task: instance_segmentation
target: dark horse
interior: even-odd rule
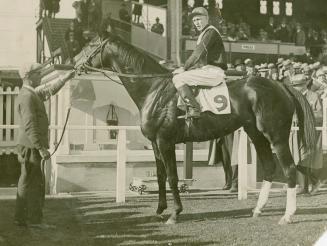
[[[167,207],[166,194],[166,183],[167,177],[174,199],[174,209],[167,223],[176,223],[178,216],[183,210],[178,188],[178,177],[176,163],[175,144],[191,141],[199,142],[215,139],[231,133],[242,126],[255,146],[256,150],[264,171],[264,184],[261,190],[257,206],[254,211],[254,216],[258,215],[266,203],[276,165],[273,158],[272,149],[273,148],[288,180],[287,201],[285,214],[281,220],[280,224],[291,223],[291,217],[296,211],[296,195],[295,191],[296,179],[296,168],[289,147],[289,136],[293,114],[296,110],[299,119],[300,135],[305,146],[312,151],[315,147],[315,131],[313,114],[309,105],[304,97],[291,87],[285,86],[278,82],[258,77],[251,77],[232,81],[227,83],[231,102],[231,115],[216,115],[210,112],[202,112],[200,118],[192,120],[190,124],[186,124],[185,120],[177,118],[184,113],[177,108],[177,93],[170,76],[164,76],[170,72],[161,66],[152,58],[116,36],[111,36],[102,43],[87,59],[85,63],[76,64],[76,68],[83,65],[87,67],[102,68],[106,67],[117,73],[121,81],[140,111],[142,133],[152,142],[156,162],[159,191],[159,201],[156,213],[160,216]]]

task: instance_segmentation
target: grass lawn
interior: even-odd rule
[[[311,245],[326,231],[327,219],[327,193],[321,193],[312,197],[298,196],[298,209],[293,224],[279,227],[278,222],[284,212],[285,194],[279,193],[273,193],[262,217],[255,219],[251,218],[251,210],[256,202],[257,194],[251,194],[247,201],[238,201],[236,196],[228,193],[186,194],[182,196],[184,210],[180,217],[179,224],[168,226],[153,216],[157,205],[157,195],[129,197],[125,204],[116,204],[113,198],[106,193],[79,193],[71,197],[47,199],[44,211],[45,223],[56,225],[56,229],[42,230],[16,227],[12,222],[15,201],[2,199],[0,203],[0,245],[11,246],[46,246],[50,245],[62,246],[143,245],[263,245]],[[169,194],[169,209],[173,205]],[[168,212],[164,213],[168,219]]]

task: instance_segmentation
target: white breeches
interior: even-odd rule
[[[225,81],[225,75],[224,70],[219,67],[218,67],[211,65],[207,65],[200,68],[199,68],[183,72],[174,76],[173,78],[173,82],[176,88],[179,88],[184,85],[195,86],[206,86],[211,87],[216,86]]]

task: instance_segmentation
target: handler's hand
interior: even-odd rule
[[[179,74],[180,73],[185,72],[185,71],[184,67],[181,67],[176,69],[172,72],[175,76],[175,74]]]
[[[61,80],[65,82],[71,79],[75,76],[76,71],[74,70],[72,70],[68,72],[61,76],[60,77]]]
[[[48,150],[44,148],[40,148],[42,149],[39,149],[40,157],[41,155],[42,159],[46,160],[50,158],[50,154]]]

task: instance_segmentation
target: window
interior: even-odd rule
[[[267,1],[265,0],[260,0],[260,14],[267,14]]]
[[[287,16],[292,16],[293,12],[293,3],[291,2],[285,2],[285,8],[286,8],[285,12]]]
[[[278,1],[273,1],[273,15],[279,15],[280,13],[280,2]]]

